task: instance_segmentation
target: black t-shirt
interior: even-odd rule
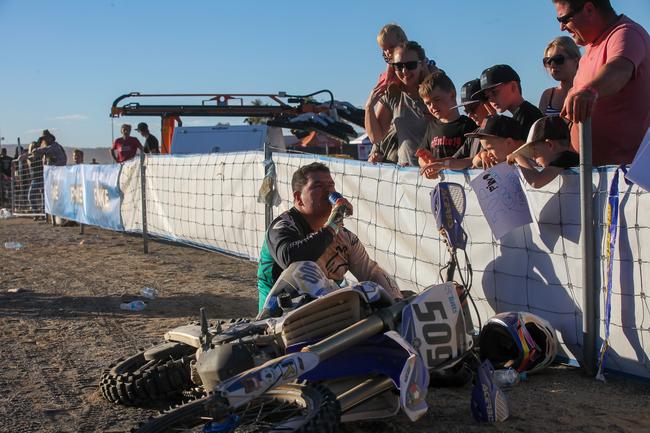
[[[462,115],[457,119],[449,123],[444,123],[435,118],[428,124],[420,147],[431,150],[434,158],[439,158],[452,157],[461,147],[465,140],[465,134],[475,131],[477,126],[469,117]]]
[[[521,127],[522,131],[522,135],[520,139],[526,140],[529,131],[533,123],[540,118],[544,117],[542,112],[528,101],[524,101],[512,114],[513,119],[517,121]]]
[[[159,153],[159,142],[156,137],[150,134],[146,139],[143,148],[145,153]]]
[[[472,158],[482,150],[481,148],[480,137],[466,137],[463,145],[453,156],[454,159]],[[476,128],[473,132],[477,132],[480,128]]]
[[[11,177],[11,164],[13,159],[11,157],[7,156],[0,156],[0,169],[2,173],[6,176]]]
[[[578,166],[580,161],[579,158],[579,154],[575,152],[566,150],[560,153],[549,165],[555,167],[564,168],[564,169]]]

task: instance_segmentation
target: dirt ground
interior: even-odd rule
[[[247,317],[256,313],[255,264],[213,253],[175,245],[150,242],[150,255],[143,255],[141,238],[89,227],[81,235],[78,227],[56,227],[25,219],[11,219],[0,221],[0,432],[126,432],[156,412],[110,404],[103,399],[97,386],[101,371],[114,360],[160,341],[166,329],[198,319],[198,307],[205,306],[210,318]],[[584,377],[575,369],[558,366],[532,377],[509,390],[511,418],[497,425],[479,425],[472,420],[469,407],[470,387],[455,389],[431,389],[428,399],[430,410],[422,420],[412,423],[402,415],[393,420],[347,425],[345,431],[354,433],[387,432],[543,432],[552,431],[623,432],[650,431],[650,384],[611,376],[606,384]],[[154,286],[161,294],[141,312],[126,312],[119,309],[120,302],[136,299],[140,287]],[[17,252],[3,248],[6,241],[20,241],[25,247]]]

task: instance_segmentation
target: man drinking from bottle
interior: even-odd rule
[[[402,298],[399,290],[393,279],[374,261],[369,256],[357,236],[343,226],[343,218],[352,214],[352,205],[345,199],[339,195],[334,204],[330,204],[329,195],[335,191],[334,182],[327,166],[317,161],[297,169],[292,178],[294,206],[274,219],[267,231],[260,255],[258,278],[259,308],[262,308],[269,292],[282,271],[295,261],[312,261],[317,263],[327,277],[340,283],[348,270],[360,281],[372,281],[380,285],[394,298]]]

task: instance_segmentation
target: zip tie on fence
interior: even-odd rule
[[[619,189],[618,185],[619,171],[622,171],[624,175],[628,173],[624,163],[616,169],[614,176],[610,185],[606,218],[607,218],[607,232],[606,243],[608,247],[606,256],[607,260],[605,312],[605,337],[601,346],[599,355],[598,370],[595,379],[605,382],[604,370],[607,358],[607,350],[609,346],[611,315],[612,279],[615,249],[617,234],[619,203]],[[633,184],[623,176],[627,186]]]

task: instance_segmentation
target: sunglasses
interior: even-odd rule
[[[584,3],[578,7],[574,10],[560,17],[556,17],[557,21],[561,24],[565,25],[569,23],[576,15],[582,11],[585,5]]]
[[[400,71],[404,69],[408,70],[412,70],[416,69],[419,63],[419,61],[410,61],[408,62],[399,62],[393,63],[391,64],[395,70],[399,70]]]
[[[542,59],[545,66],[549,66],[552,64],[550,63],[555,63],[557,65],[562,65],[565,61],[566,60],[565,56],[561,54],[558,54],[551,57],[545,57]]]

